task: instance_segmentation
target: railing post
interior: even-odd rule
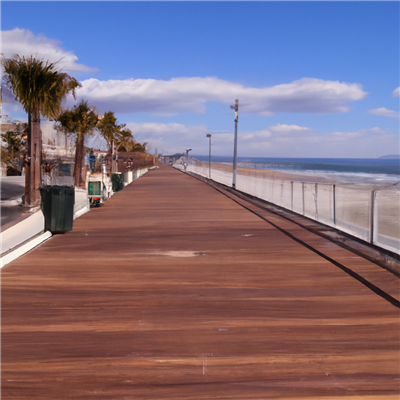
[[[377,241],[378,218],[377,196],[379,192],[378,190],[372,190],[371,193],[371,207],[370,228],[370,243],[374,245]]]
[[[302,182],[302,195],[303,211],[303,215],[305,215],[305,184],[306,183]]]
[[[293,212],[293,181],[291,181],[291,209]]]
[[[318,221],[318,185],[319,184],[315,183],[315,193],[314,197],[315,205],[315,220]]]
[[[332,193],[333,197],[333,223],[335,227],[336,225],[336,185],[334,184],[332,185],[333,187]]]

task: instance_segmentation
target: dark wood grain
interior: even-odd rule
[[[399,399],[399,313],[397,308],[325,259],[289,237],[237,203],[198,180],[162,165],[115,195],[102,206],[74,221],[74,231],[59,235],[2,269],[2,399],[335,399]],[[361,274],[365,273],[378,286],[396,296],[397,278],[354,254],[272,215],[262,214],[284,228]]]

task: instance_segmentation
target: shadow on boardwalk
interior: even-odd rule
[[[76,220],[73,231],[54,238],[2,269],[2,399],[167,399],[208,399],[327,398],[398,399],[399,390],[399,309],[333,264],[211,187],[162,164],[111,198],[107,203]],[[395,276],[358,256],[273,215],[268,215],[275,223],[361,274],[383,290],[398,298],[398,280]]]

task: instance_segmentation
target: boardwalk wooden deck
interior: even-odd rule
[[[398,300],[398,279],[390,273],[354,254],[264,211],[261,218],[204,183],[163,165],[127,187],[98,208],[76,220],[72,232],[59,235],[4,268],[2,274],[2,399],[368,399],[399,399],[399,308],[328,260],[335,259]],[[328,255],[328,259],[311,250],[304,243]],[[285,231],[302,240],[295,240]]]

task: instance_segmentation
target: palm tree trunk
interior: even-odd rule
[[[83,137],[81,138],[78,136],[76,143],[75,159],[74,178],[75,187],[79,187],[81,174],[80,174],[82,162],[82,153],[81,149],[83,141]]]
[[[84,143],[84,141],[82,141],[82,150],[81,154],[82,156],[81,160],[80,179],[80,187],[85,189],[86,187],[87,166],[86,159],[86,153]]]
[[[39,188],[41,185],[41,163],[42,149],[41,142],[40,119],[40,115],[38,109],[33,112],[29,113],[28,132],[28,147],[27,156],[28,158],[26,166],[25,191],[24,208],[30,209],[39,205],[40,203],[40,193]]]
[[[82,135],[80,138],[78,137],[76,145],[75,161],[74,178],[75,186],[79,188],[86,188],[86,166],[85,157],[86,155],[84,149],[84,138]]]

